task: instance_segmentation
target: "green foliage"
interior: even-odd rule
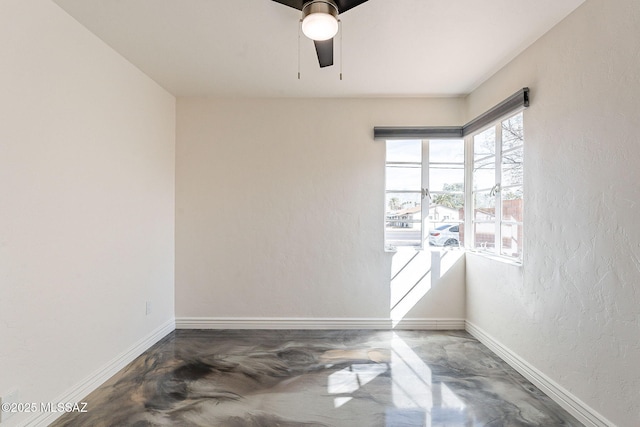
[[[446,184],[446,182],[443,186],[443,191],[446,191],[448,193],[437,194],[432,197],[431,204],[435,204],[455,209],[463,208],[464,204],[464,183]]]

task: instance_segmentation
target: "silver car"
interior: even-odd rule
[[[440,226],[439,226],[429,232],[429,244],[433,246],[459,246],[459,224],[445,224]]]

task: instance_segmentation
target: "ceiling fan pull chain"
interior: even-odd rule
[[[302,20],[299,20],[298,31],[298,79],[299,81],[301,77],[300,66],[300,36],[301,30]]]
[[[343,38],[342,27],[342,23],[340,19],[338,19],[340,38],[340,79],[342,82],[343,78],[342,69],[343,57],[342,53],[343,47]]]

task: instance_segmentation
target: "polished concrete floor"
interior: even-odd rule
[[[186,426],[258,427],[329,426],[361,427],[447,426],[581,426],[579,422],[464,331],[339,331],[242,330],[228,331],[179,330],[169,335],[86,398],[88,413],[64,415],[52,426]]]

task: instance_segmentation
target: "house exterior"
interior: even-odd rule
[[[422,214],[420,205],[415,207],[407,208],[394,211],[388,211],[386,214],[386,226],[393,228],[414,228],[415,224],[420,224]],[[451,208],[446,206],[434,204],[430,204],[429,209],[428,220],[430,224],[435,223],[445,223],[449,221],[456,222],[464,220],[462,209]]]

